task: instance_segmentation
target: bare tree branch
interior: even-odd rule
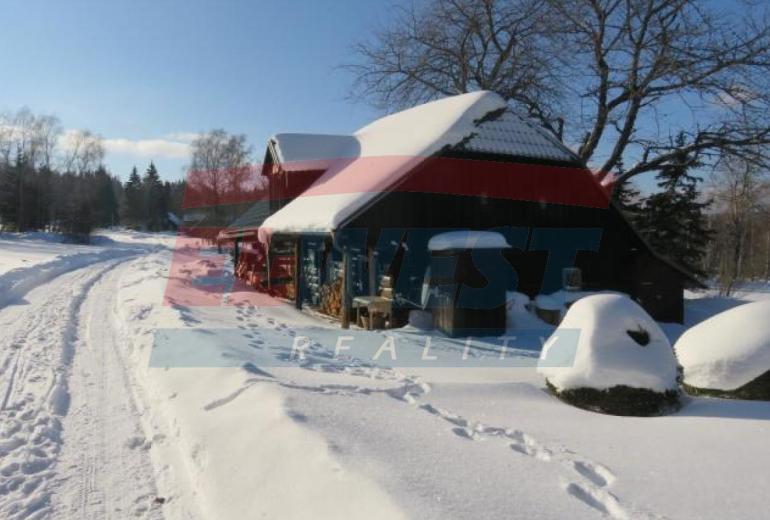
[[[745,11],[689,0],[426,0],[420,8],[400,9],[397,21],[354,48],[360,61],[346,67],[355,75],[354,92],[385,109],[398,109],[440,97],[480,89],[493,90],[510,102],[512,107],[533,117],[559,136],[565,122],[565,137],[578,143],[578,155],[606,175],[622,163],[635,165],[623,174],[624,178],[655,170],[677,155],[678,145],[670,137],[683,131],[690,139],[683,146],[705,158],[707,167],[726,155],[750,155],[770,166],[765,155],[752,152],[757,146],[766,144],[770,125],[770,21],[767,4],[750,3]],[[669,117],[674,110],[679,117]]]

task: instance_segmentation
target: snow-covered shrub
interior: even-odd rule
[[[544,346],[538,368],[539,372],[545,376],[548,388],[563,400],[578,407],[609,414],[642,416],[659,415],[675,409],[679,406],[678,371],[676,359],[668,339],[657,324],[641,307],[625,296],[617,294],[598,294],[580,299],[571,306],[560,325]]]
[[[770,400],[770,301],[762,301],[739,306],[721,313],[691,328],[682,335],[675,345],[676,354],[684,370],[684,389],[690,393],[744,399]]]

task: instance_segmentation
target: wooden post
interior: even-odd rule
[[[265,261],[266,259],[267,282],[267,289],[268,293],[272,293],[272,282],[271,249],[272,241],[266,245],[266,254]]]
[[[376,296],[377,292],[375,270],[376,267],[374,246],[370,245],[368,247],[368,270],[369,292],[370,296]]]
[[[295,307],[300,310],[302,309],[302,257],[301,236],[297,236],[294,249],[295,263],[295,278],[294,282],[295,286]]]
[[[341,325],[343,329],[348,329],[350,326],[350,317],[348,297],[349,288],[350,284],[349,275],[350,254],[347,248],[343,248],[343,255],[342,283],[341,292]]]

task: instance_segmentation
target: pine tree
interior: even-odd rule
[[[706,275],[703,262],[707,247],[713,233],[709,228],[705,212],[712,201],[701,202],[701,195],[698,185],[702,180],[689,172],[699,166],[697,157],[683,151],[670,163],[662,167],[656,175],[657,185],[660,191],[649,196],[644,202],[641,216],[636,222],[642,234],[656,251],[670,258],[696,276],[702,277]],[[683,135],[676,140],[683,143]]]
[[[166,220],[165,215],[163,196],[163,185],[160,180],[158,172],[153,162],[150,163],[142,180],[142,190],[143,188],[147,220],[146,225],[149,230],[156,231],[162,229]]]
[[[97,215],[97,224],[100,226],[112,226],[118,223],[118,202],[114,191],[112,178],[104,167],[100,166],[94,174],[93,179],[94,184],[93,189],[96,201]]]
[[[16,169],[10,164],[0,164],[0,225],[4,231],[16,230],[18,222],[18,207],[17,203],[18,177]]]
[[[612,194],[613,201],[631,224],[636,226],[643,211],[643,204],[644,200],[641,194],[632,181],[626,180],[614,186]],[[622,160],[619,162],[617,176],[624,174],[624,169]]]
[[[625,181],[615,186],[613,193],[613,199],[619,208],[630,221],[635,222],[639,217],[643,210],[643,204],[644,200],[639,191],[631,181]]]
[[[122,221],[127,227],[136,228],[142,227],[144,216],[144,199],[142,185],[142,181],[135,166],[134,165],[128,180],[125,184],[123,192]]]

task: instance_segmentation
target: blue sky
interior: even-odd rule
[[[5,74],[0,89],[0,111],[28,106],[36,113],[56,113],[65,128],[87,128],[107,139],[107,166],[125,179],[133,163],[141,169],[153,158],[165,179],[181,178],[186,160],[179,155],[184,148],[172,143],[185,140],[187,134],[219,127],[246,135],[257,151],[255,159],[260,160],[266,138],[277,131],[350,132],[378,115],[373,108],[345,100],[350,83],[350,75],[336,67],[348,57],[350,44],[367,36],[367,30],[388,17],[387,3],[364,0],[292,1],[107,0],[16,1],[5,4],[0,40]]]
[[[106,162],[111,171],[125,179],[134,163],[143,170],[152,158],[165,179],[183,178],[190,135],[215,128],[246,134],[255,151],[254,160],[261,161],[267,136],[280,131],[350,132],[380,115],[373,107],[346,99],[352,79],[339,65],[351,60],[350,45],[367,37],[372,28],[388,22],[392,0],[106,0],[8,0],[5,4],[0,39],[5,73],[0,88],[0,111],[29,107],[33,112],[57,114],[66,129],[87,128],[104,137],[107,150]],[[680,122],[688,116],[678,102],[666,107],[664,116]],[[644,190],[654,187],[652,176],[643,176],[638,182]]]

